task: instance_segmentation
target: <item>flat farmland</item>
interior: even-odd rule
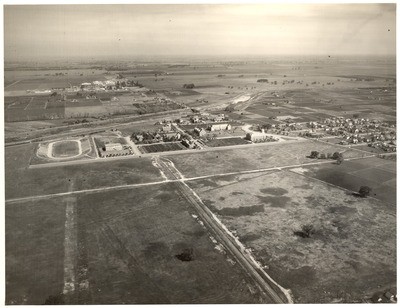
[[[63,165],[52,167],[48,167],[28,168],[30,159],[34,154],[36,145],[30,144],[14,147],[6,148],[5,153],[5,195],[6,199],[65,192],[70,189],[70,182],[75,183],[71,190],[78,190],[89,189],[121,185],[142,183],[158,181],[162,180],[160,173],[152,164],[150,159],[146,158],[142,158],[129,160],[120,160],[70,165]]]
[[[249,148],[223,149],[219,151],[214,151],[186,154],[175,156],[169,156],[168,158],[173,161],[176,167],[187,177],[192,177],[249,170],[279,167],[308,163],[317,161],[306,157],[314,150],[324,153],[333,153],[337,151],[342,152],[344,148],[334,145],[324,144],[310,140],[295,142],[278,142],[265,144]],[[345,158],[361,157],[365,154],[347,148],[344,153]]]
[[[15,287],[8,290],[7,303],[43,304],[47,296],[60,294],[63,290],[64,250],[65,241],[64,232],[70,233],[72,227],[76,236],[75,245],[68,245],[65,253],[71,257],[76,266],[67,272],[75,279],[75,290],[66,294],[63,301],[67,304],[188,304],[199,303],[203,304],[234,303],[262,303],[262,299],[258,290],[248,275],[225,253],[211,239],[207,231],[193,215],[190,205],[178,192],[173,184],[164,184],[161,190],[159,186],[132,189],[127,191],[89,194],[68,200],[73,207],[74,224],[65,227],[65,200],[58,198],[52,200],[15,204],[7,207],[7,254],[7,285]],[[192,261],[181,261],[178,257],[186,250],[192,250]],[[50,255],[54,261],[50,266],[45,261]],[[20,251],[28,248],[31,253],[27,254]],[[39,277],[44,278],[38,282],[34,281]],[[43,260],[36,267],[37,260]],[[31,224],[27,230],[25,224]],[[44,225],[43,220],[49,222]]]
[[[252,143],[242,138],[224,138],[220,139],[213,139],[205,142],[206,145],[210,147],[217,147],[225,146],[240,145]]]
[[[5,121],[8,122],[29,121],[34,120],[41,120],[63,118],[65,110],[65,102],[62,101],[58,102],[56,98],[48,96],[23,96],[19,97],[5,97]]]
[[[371,196],[390,204],[396,204],[396,161],[391,161],[382,159],[380,158],[373,157],[355,161],[346,161],[341,164],[336,166],[330,165],[311,166],[292,170],[294,171],[326,182],[349,190],[357,192],[361,186],[368,186],[372,188]]]
[[[295,303],[346,303],[361,302],[375,293],[396,286],[396,207],[371,198],[358,198],[344,190],[290,171],[277,171],[255,174],[216,177],[188,182],[204,202],[239,239],[246,247],[251,249],[255,257],[264,267],[267,273],[285,288],[292,289]],[[315,232],[308,239],[295,235],[306,224],[313,225]]]
[[[184,150],[187,148],[184,146],[179,142],[169,142],[167,143],[162,143],[147,145],[142,145],[138,146],[139,150],[143,153],[153,153],[169,151],[175,151]]]
[[[326,113],[314,112],[308,110],[304,110],[300,111],[300,109],[297,105],[294,109],[293,105],[283,106],[279,106],[275,107],[270,105],[259,104],[255,104],[246,109],[246,113],[247,112],[253,113],[267,118],[272,117],[277,117],[277,118],[285,116],[290,116],[295,118],[295,121],[299,122],[314,121],[324,119],[330,117],[330,115]]]
[[[83,70],[79,70],[77,71],[71,71],[67,74],[63,76],[51,76],[50,74],[54,74],[59,71],[55,71],[45,72],[46,71],[38,72],[36,70],[36,76],[30,73],[32,71],[14,72],[19,74],[15,74],[11,71],[6,72],[6,78],[10,78],[13,73],[15,78],[14,80],[19,82],[7,86],[7,91],[20,91],[41,89],[62,88],[68,88],[72,85],[77,86],[85,82],[91,82],[97,80],[101,81],[106,80],[103,72],[99,71],[93,71]],[[44,74],[49,74],[48,77]]]

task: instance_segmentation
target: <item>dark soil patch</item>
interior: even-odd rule
[[[303,184],[305,185],[294,186],[294,188],[305,189],[312,189],[313,187],[312,186],[308,184]]]
[[[243,192],[239,192],[235,191],[230,194],[232,195],[243,195],[244,193]]]
[[[335,206],[337,207],[333,207],[329,208],[330,213],[336,213],[334,214],[344,215],[353,214],[357,212],[358,211],[354,208],[343,206]]]
[[[218,211],[218,214],[226,216],[247,216],[255,214],[255,213],[264,212],[264,206],[265,205],[261,204],[260,205],[256,205],[243,207],[233,208],[225,208]]]
[[[282,208],[286,207],[288,201],[292,200],[291,199],[290,197],[282,196],[257,196],[262,203],[267,204],[272,207],[282,207]]]
[[[240,241],[246,243],[257,240],[257,239],[261,238],[261,235],[260,234],[248,233],[250,234],[246,234],[242,236],[240,236]]]
[[[265,194],[268,194],[277,196],[281,196],[287,193],[288,193],[288,191],[282,188],[262,188],[264,189],[260,189],[260,193],[261,192]]]

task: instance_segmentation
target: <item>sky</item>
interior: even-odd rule
[[[213,55],[217,56],[266,55],[396,55],[396,4],[263,4],[244,5],[236,4],[211,4],[151,5],[127,4],[125,5],[5,5],[4,10],[4,51],[5,61],[54,58],[67,59],[77,57],[87,58],[106,57],[146,56]]]

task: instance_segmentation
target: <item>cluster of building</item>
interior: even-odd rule
[[[207,130],[203,128],[195,127],[193,131],[196,136],[202,137],[206,136],[208,132],[212,132],[221,131],[231,130],[232,127],[231,124],[227,123],[219,123],[217,124],[212,124],[207,127]]]
[[[175,131],[171,123],[166,123],[161,129],[155,132],[147,132],[133,133],[131,136],[132,141],[133,141],[139,144],[149,144],[163,142],[167,142],[180,141],[182,137],[180,132]]]
[[[343,145],[352,144],[366,143],[372,147],[379,148],[387,152],[396,152],[396,132],[395,125],[390,125],[379,120],[371,120],[367,118],[355,118],[334,117],[326,119],[324,122],[310,122],[306,125],[313,130],[309,133],[310,137],[320,137],[323,133],[335,136],[339,136],[344,139],[339,143]]]
[[[202,113],[199,115],[195,115],[190,118],[191,123],[205,123],[209,121],[218,122],[220,122],[228,120],[228,117],[224,114],[217,114],[217,115],[206,113]]]
[[[271,142],[278,141],[278,139],[265,133],[264,129],[262,129],[261,132],[255,131],[247,133],[245,139],[246,139],[254,143],[263,142]]]

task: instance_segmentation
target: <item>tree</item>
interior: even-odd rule
[[[272,128],[272,125],[269,123],[267,123],[261,126],[261,127],[267,131]]]
[[[344,158],[342,154],[340,154],[338,158],[337,157],[336,161],[338,165],[342,164],[342,163],[344,160]]]
[[[367,197],[372,190],[373,189],[367,186],[361,186],[359,190],[359,195],[364,198]]]
[[[309,224],[306,224],[301,226],[301,230],[299,231],[295,231],[294,234],[303,238],[307,238],[311,237],[311,235],[315,233],[315,229],[313,225]]]
[[[193,249],[191,248],[187,248],[189,249],[184,249],[182,253],[175,255],[176,258],[184,262],[192,261],[193,259]]]
[[[312,151],[310,155],[310,158],[318,158],[319,152],[317,151]]]
[[[340,153],[338,152],[334,152],[332,156],[332,160],[333,159],[337,160],[340,155]]]

